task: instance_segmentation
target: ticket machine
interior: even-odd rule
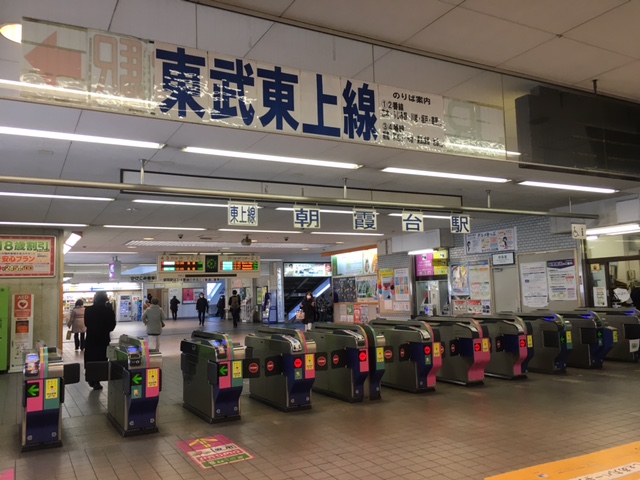
[[[181,369],[183,377],[183,406],[210,423],[222,421],[240,419],[240,408],[239,401],[243,386],[244,370],[250,370],[252,374],[259,374],[259,362],[250,362],[245,367],[245,346],[233,343],[229,335],[217,332],[193,331],[190,339],[183,340],[180,345],[181,355]]]
[[[618,332],[615,328],[608,326],[601,316],[593,311],[578,311],[557,312],[571,322],[573,345],[573,351],[567,362],[569,367],[602,369],[604,358],[618,341]]]
[[[23,379],[23,409],[21,429],[21,452],[47,448],[62,446],[61,425],[61,408],[65,398],[65,384],[79,383],[80,367],[78,363],[64,365],[61,356],[56,347],[48,347],[39,342],[38,348],[24,353]]]
[[[478,322],[471,318],[457,317],[436,317],[420,316],[415,319],[423,321],[439,331],[440,340],[444,347],[444,356],[441,369],[436,377],[440,380],[463,385],[483,384],[486,366],[490,360],[490,343],[489,338],[485,337],[481,327]]]
[[[304,333],[296,329],[271,327],[263,327],[246,337],[245,342],[247,349],[246,355],[259,360],[263,375],[256,378],[250,378],[250,397],[286,412],[311,408],[311,389],[314,383],[316,375],[315,368],[315,359],[316,345],[313,340],[305,338]]]
[[[491,355],[490,360],[485,369],[485,375],[508,379],[526,378],[528,363],[533,356],[533,337],[527,330],[527,326],[522,319],[514,315],[503,315],[501,316],[472,316],[482,327],[483,336],[489,338]]]
[[[384,353],[385,359],[392,362],[386,365],[386,370],[382,385],[415,393],[436,389],[436,376],[442,365],[441,347],[438,331],[433,329],[429,324],[416,320],[394,320],[379,318],[369,322],[377,331],[383,334],[386,342]]]
[[[370,341],[376,342],[377,338],[371,327],[367,325],[348,323],[316,323],[311,331],[305,332],[305,337],[315,341],[317,351],[315,357],[316,378],[312,390],[325,394],[353,403],[360,402],[366,397],[370,396],[370,389],[367,384],[370,374],[374,375],[374,383],[377,383],[377,392],[374,387],[374,399],[380,398],[380,379],[384,370],[384,358],[382,354],[378,366],[375,344],[371,349]],[[372,372],[371,357],[374,362]]]
[[[535,311],[514,313],[526,323],[531,329],[535,353],[529,362],[528,369],[533,372],[544,373],[566,373],[567,360],[573,349],[571,323],[559,314],[546,311]],[[512,313],[504,313],[510,315]]]
[[[637,362],[639,357],[640,337],[640,311],[632,307],[609,308],[599,307],[589,307],[581,310],[586,310],[595,312],[604,319],[609,326],[617,328],[618,332],[618,343],[615,342],[615,332],[614,335],[614,345],[605,358],[608,360],[613,360],[629,362]]]
[[[162,357],[159,351],[155,350],[150,351],[146,340],[121,334],[117,345],[110,345],[107,350],[108,364],[108,389],[107,416],[123,437],[157,432],[157,409],[162,380],[161,375]]]

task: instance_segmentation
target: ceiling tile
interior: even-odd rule
[[[107,30],[115,7],[119,0],[102,0],[98,1],[78,0],[59,0],[55,2],[48,0],[23,0],[19,1],[6,1],[0,2],[0,24],[12,22],[20,22],[22,17],[26,17],[71,25],[76,25],[103,30]]]
[[[515,6],[513,0],[466,0],[460,7],[489,15],[556,34],[561,34],[598,16],[625,3],[628,0],[551,0],[521,1]]]
[[[517,72],[568,84],[574,84],[602,73],[632,62],[632,58],[594,47],[566,38],[556,38],[546,43],[521,54],[500,65],[500,67]]]
[[[640,60],[612,70],[599,74],[595,77],[598,81],[598,91],[602,94],[609,94],[619,96],[626,98],[633,98],[638,96],[638,78],[640,78]],[[592,89],[592,77],[579,83],[578,85],[588,89]]]
[[[281,16],[290,6],[295,0],[270,0],[266,2],[263,0],[219,0],[218,3],[225,4],[250,10],[267,13],[272,15]],[[202,2],[206,4],[206,1]]]
[[[456,8],[404,43],[405,45],[423,50],[492,66],[497,65],[514,56],[553,38],[552,34],[461,8]]]

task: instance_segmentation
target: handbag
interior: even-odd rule
[[[69,328],[69,330],[67,330],[66,335],[66,340],[71,340],[72,336],[72,332]]]
[[[297,322],[303,321],[305,318],[305,314],[303,310],[298,310],[296,313],[296,318],[295,316]]]

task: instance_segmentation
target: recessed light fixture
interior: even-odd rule
[[[183,227],[177,227],[155,226],[143,226],[121,225],[103,225],[104,228],[109,228],[132,229],[142,229],[165,230],[170,230],[193,231],[203,231],[207,229],[205,228]]]
[[[22,39],[22,25],[19,23],[11,23],[0,26],[0,34],[9,40],[17,43],[21,43]]]
[[[182,149],[182,152],[235,158],[284,163],[290,163],[300,165],[314,166],[334,168],[351,169],[359,169],[361,165],[350,163],[346,163],[330,161],[281,156],[261,154],[213,149],[189,146]]]
[[[235,229],[221,228],[217,231],[227,232],[248,233],[266,233],[297,234],[302,233],[301,231],[273,230],[268,230],[246,229]]]
[[[31,226],[54,227],[65,227],[78,228],[87,227],[89,224],[82,224],[60,223],[34,222],[15,222],[1,221],[0,225],[23,226]]]
[[[54,199],[71,200],[96,201],[114,201],[114,198],[98,197],[76,196],[65,195],[47,194],[24,193],[16,192],[0,192],[0,196],[17,197],[40,198]]]
[[[609,194],[617,192],[617,190],[613,189],[597,187],[582,186],[563,184],[549,183],[545,182],[529,181],[519,182],[519,185],[528,186],[548,188],[557,189],[598,193]]]
[[[430,171],[390,167],[386,167],[381,171],[387,173],[394,173],[412,175],[433,177],[451,179],[476,181],[496,183],[506,183],[510,181],[507,179],[495,177],[488,177],[472,175]]]
[[[447,215],[442,215],[422,214],[423,218],[438,219],[445,219],[449,220],[451,216]],[[403,213],[390,213],[389,216],[397,217],[401,217]]]
[[[136,199],[131,201],[135,203],[157,204],[162,205],[171,205],[192,206],[215,207],[228,208],[228,204],[217,204],[194,202],[171,201],[161,200],[154,200]]]
[[[82,233],[80,232],[72,232],[69,236],[65,241],[63,247],[63,254],[65,254],[69,252],[73,246],[75,246],[82,237]]]
[[[355,232],[320,232],[314,231],[309,233],[319,235],[334,235],[355,236],[383,236],[385,235],[381,233]]]
[[[591,228],[586,231],[587,236],[604,235],[613,235],[634,232],[640,230],[640,224],[636,223],[630,224],[624,224],[612,226],[604,227]]]
[[[445,142],[446,147],[454,148],[467,149],[476,151],[487,152],[492,153],[505,154],[509,156],[520,156],[521,154],[520,152],[510,151],[503,149],[477,146],[473,145],[463,144],[449,142]]]
[[[150,241],[154,240],[154,237],[143,237],[143,240]]]
[[[97,136],[48,131],[8,127],[0,126],[0,134],[19,136],[23,136],[35,138],[41,138],[91,143],[133,147],[153,149],[161,149],[165,146],[162,144],[150,142]]]

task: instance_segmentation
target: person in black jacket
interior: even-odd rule
[[[181,302],[179,301],[175,295],[174,295],[172,299],[170,301],[170,309],[172,316],[173,320],[175,321],[177,320],[178,306]]]
[[[205,320],[205,316],[209,306],[209,304],[203,293],[200,293],[199,297],[196,303],[196,308],[198,315],[199,325],[204,326]]]
[[[107,348],[110,343],[110,332],[114,330],[116,325],[115,312],[111,309],[107,307],[108,298],[106,292],[97,292],[94,296],[93,305],[85,308],[85,319],[86,333],[84,359],[85,369],[88,362],[98,362],[107,360]],[[94,382],[90,381],[88,384],[96,390],[103,389],[99,382]]]
[[[316,309],[315,299],[311,291],[307,291],[305,298],[302,302],[302,309],[304,312],[305,317],[303,321],[305,325],[305,331],[310,330],[313,323],[315,321]]]

